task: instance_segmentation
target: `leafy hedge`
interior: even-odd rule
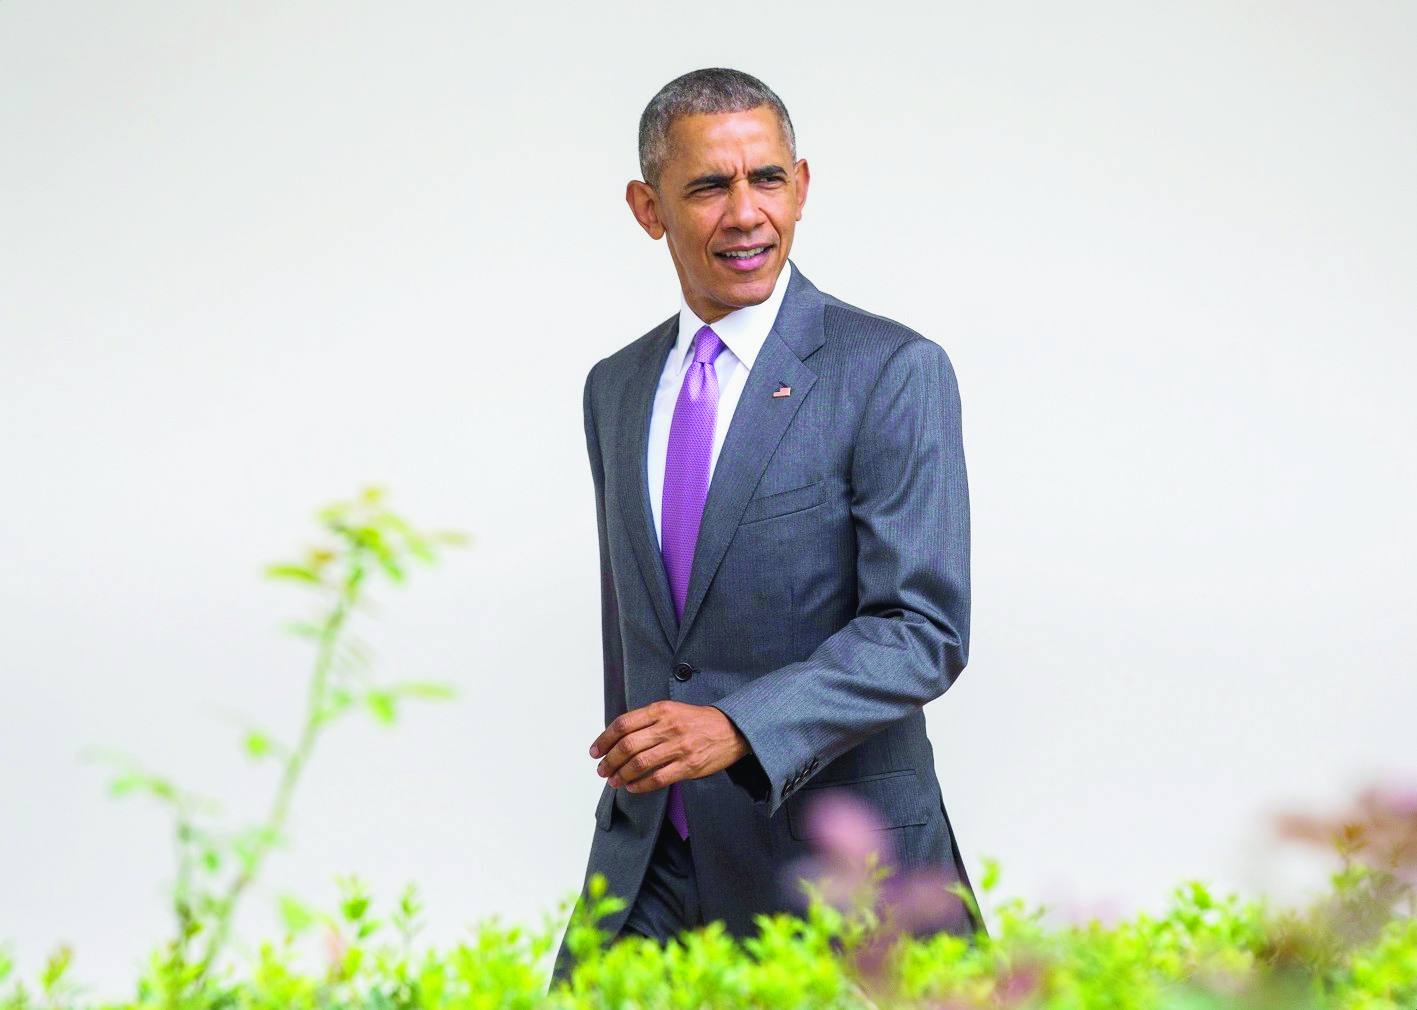
[[[0,1010],[336,1010],[620,1010],[846,1010],[1010,1008],[1021,1010],[1417,1010],[1417,923],[1413,884],[1417,863],[1417,796],[1373,792],[1337,824],[1291,817],[1284,826],[1292,837],[1338,846],[1343,865],[1327,894],[1302,911],[1213,896],[1197,882],[1178,888],[1166,915],[1048,927],[1039,911],[1012,900],[994,907],[990,936],[913,938],[909,924],[930,919],[930,902],[942,895],[928,879],[892,878],[859,857],[870,814],[844,809],[828,817],[822,872],[814,874],[816,899],[804,918],[763,918],[756,936],[739,942],[714,924],[664,945],[633,939],[611,943],[595,924],[621,904],[594,881],[591,901],[572,916],[565,940],[577,959],[570,977],[547,991],[558,931],[483,923],[466,942],[446,950],[416,948],[421,905],[412,889],[381,916],[358,880],[345,880],[339,910],[321,916],[288,899],[282,903],[288,934],[240,962],[229,951],[234,912],[281,836],[302,773],[327,728],[357,711],[391,725],[404,699],[448,697],[444,685],[378,682],[349,627],[373,579],[401,582],[413,561],[431,562],[440,548],[459,542],[453,535],[421,533],[389,510],[377,490],[319,513],[325,543],[267,573],[313,590],[319,603],[313,618],[291,629],[314,643],[307,708],[291,740],[255,727],[244,733],[241,746],[253,760],[277,765],[277,783],[268,814],[258,823],[232,829],[212,821],[207,800],[120,758],[114,793],[148,795],[171,814],[177,860],[171,894],[175,935],[151,954],[130,999],[107,1004],[87,998],[74,977],[71,950],[60,948],[31,983],[16,979],[14,962],[0,946]],[[980,886],[987,901],[997,890],[997,869],[989,866]]]
[[[1410,1010],[1417,1005],[1417,920],[1411,916],[1411,890],[1392,874],[1354,861],[1336,876],[1332,893],[1304,911],[1285,911],[1231,898],[1217,899],[1198,883],[1179,888],[1164,916],[1137,916],[1114,925],[1044,926],[1038,913],[1012,901],[995,909],[993,934],[973,942],[946,934],[923,940],[892,934],[887,915],[867,907],[843,912],[818,901],[804,919],[782,916],[762,919],[758,936],[739,942],[714,924],[665,945],[635,938],[606,945],[590,918],[614,899],[575,916],[568,940],[581,957],[569,980],[546,991],[556,931],[484,923],[463,943],[446,950],[414,950],[419,904],[411,892],[382,918],[354,884],[336,914],[319,924],[319,965],[308,967],[310,932],[263,945],[251,963],[199,976],[175,944],[153,954],[131,1000],[99,1005],[77,997],[66,950],[55,954],[35,987],[11,983],[0,1010],[108,1007],[135,1010],[284,1010],[351,1008],[374,1010],[618,1010],[624,1008],[823,1010],[1012,1008],[1046,1010],[1215,1010],[1222,1007],[1285,1010]],[[11,967],[0,958],[0,993]]]

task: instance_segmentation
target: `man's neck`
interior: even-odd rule
[[[733,310],[710,325],[726,346],[750,369],[775,322],[790,282],[793,268],[789,260],[780,273],[770,294],[763,302]],[[681,362],[688,351],[694,336],[705,323],[693,310],[681,293],[681,306],[676,351]]]

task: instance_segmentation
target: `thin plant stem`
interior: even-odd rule
[[[312,674],[303,726],[296,745],[287,758],[268,814],[255,836],[249,856],[217,904],[217,915],[197,972],[197,978],[205,977],[224,947],[229,936],[237,902],[257,876],[265,859],[284,826],[297,785],[320,731],[328,720],[327,705],[330,679],[342,630],[357,600],[366,569],[367,549],[355,541],[352,546],[348,571],[337,592],[334,606],[322,625],[317,655]]]

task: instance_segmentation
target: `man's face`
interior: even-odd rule
[[[789,255],[794,230],[806,198],[809,176],[806,160],[793,163],[775,113],[769,105],[742,112],[684,117],[672,123],[669,153],[657,187],[631,181],[625,197],[640,224],[652,238],[665,237],[688,305],[703,321],[712,323],[735,309],[767,300]]]

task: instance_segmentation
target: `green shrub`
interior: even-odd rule
[[[266,819],[241,829],[223,829],[211,821],[210,805],[166,779],[124,763],[114,791],[152,795],[172,812],[178,863],[173,891],[174,937],[153,951],[129,999],[107,1005],[81,996],[68,947],[56,950],[30,986],[15,978],[15,963],[0,947],[0,1010],[344,1010],[886,1010],[890,1008],[1060,1010],[1412,1010],[1417,1007],[1417,923],[1412,882],[1417,863],[1417,800],[1374,792],[1362,796],[1356,813],[1334,824],[1296,816],[1284,824],[1292,837],[1336,845],[1343,862],[1329,893],[1299,911],[1212,894],[1198,882],[1178,887],[1165,914],[1104,924],[1046,925],[1041,911],[1016,900],[995,904],[990,936],[916,938],[898,928],[931,885],[928,880],[888,879],[871,864],[818,885],[806,917],[762,917],[756,936],[737,941],[715,923],[663,945],[642,939],[610,940],[595,923],[624,904],[593,880],[589,902],[572,913],[565,940],[577,962],[568,980],[546,991],[561,916],[535,930],[488,921],[450,950],[415,948],[421,905],[411,888],[385,914],[356,879],[343,880],[338,910],[324,915],[287,900],[282,906],[288,933],[244,963],[233,960],[227,945],[234,910],[281,834],[300,774],[325,728],[355,710],[392,723],[402,698],[446,696],[440,685],[378,683],[347,628],[371,576],[401,581],[411,560],[428,560],[453,537],[418,533],[371,492],[320,514],[329,542],[297,562],[272,566],[268,573],[312,588],[321,603],[315,619],[294,629],[315,643],[308,704],[298,737],[287,744],[259,728],[247,731],[242,744],[253,759],[278,761],[281,775]],[[986,901],[997,893],[998,868],[989,865],[980,883]],[[312,946],[320,967],[308,968]]]
[[[165,949],[152,957],[132,999],[109,1005],[127,1010],[286,1010],[290,1008],[367,1008],[371,1010],[605,1010],[667,1008],[678,1010],[863,1010],[893,1008],[1035,1008],[1039,1010],[1260,1010],[1408,1010],[1417,1005],[1417,920],[1392,910],[1392,874],[1354,862],[1336,877],[1333,892],[1304,911],[1274,910],[1261,903],[1215,898],[1199,883],[1178,888],[1165,915],[1134,917],[1113,925],[1044,926],[1039,912],[1012,901],[994,910],[995,932],[974,942],[945,934],[926,939],[885,935],[881,916],[870,910],[839,911],[819,901],[802,920],[785,915],[762,919],[757,936],[737,942],[716,923],[663,946],[637,937],[606,945],[587,911],[569,926],[580,959],[567,983],[546,992],[556,930],[484,923],[451,950],[416,950],[410,941],[419,917],[416,895],[407,892],[388,915],[377,916],[366,895],[351,883],[339,910],[320,925],[321,968],[296,968],[303,945],[294,935],[261,946],[253,962],[196,977]],[[73,995],[69,950],[60,950],[32,991],[17,983],[0,1000],[0,1010],[95,1007]],[[0,987],[10,966],[0,959]],[[1362,911],[1362,926],[1355,928],[1352,911]]]

